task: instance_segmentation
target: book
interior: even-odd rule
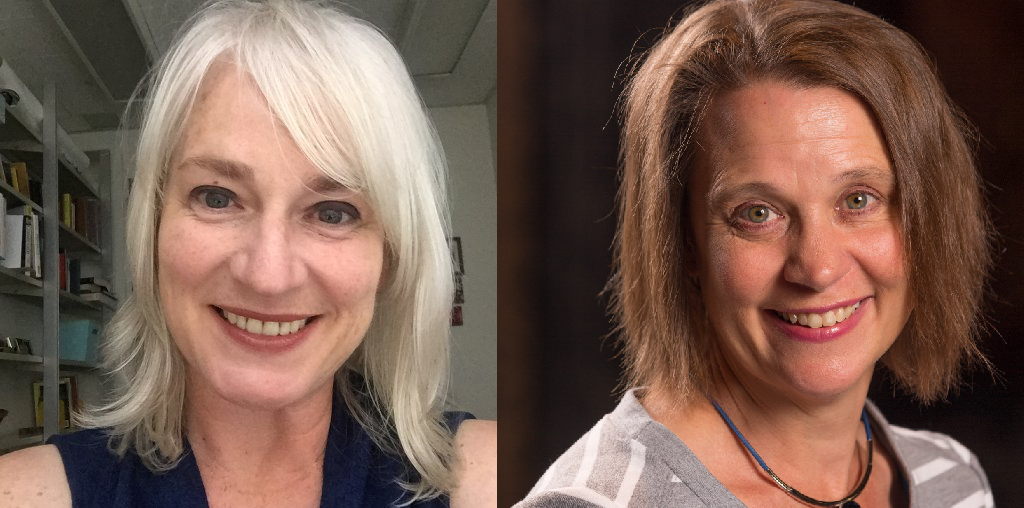
[[[99,201],[93,198],[83,197],[73,197],[71,205],[72,213],[72,218],[74,222],[73,229],[88,240],[98,245],[100,242],[100,229],[101,221],[100,216],[101,210]]]
[[[81,293],[80,297],[84,300],[92,302],[100,302],[112,308],[117,308],[117,299],[109,293],[103,292],[97,292],[95,293]]]
[[[58,426],[62,429],[66,429],[71,427],[71,412],[74,408],[73,403],[74,398],[71,378],[65,377],[60,379],[58,386],[58,396],[59,400],[58,405],[59,412],[58,417]],[[33,402],[35,413],[35,423],[38,428],[44,426],[44,404],[45,396],[44,387],[42,382],[37,381],[33,383],[32,387],[33,393]]]
[[[80,284],[93,284],[104,287],[108,289],[111,287],[110,281],[105,278],[97,276],[87,276],[80,279]]]
[[[27,198],[30,198],[31,194],[28,174],[27,169],[27,165],[23,162],[12,162],[11,167],[12,176],[14,180],[12,183],[16,190]]]
[[[2,262],[5,268],[15,269],[19,269],[23,268],[24,215],[11,214],[7,214],[4,219],[5,225],[5,251],[4,258]]]
[[[11,268],[20,268],[30,276],[38,279],[42,277],[41,249],[41,217],[34,214],[31,206],[25,205],[8,210],[7,216],[13,215],[21,217],[22,232],[20,245],[21,251],[19,266],[7,266]],[[18,235],[8,232],[7,239],[9,240]],[[9,229],[12,223],[7,223]]]
[[[74,228],[75,224],[72,217],[73,216],[72,205],[72,198],[70,194],[64,193],[61,200],[61,219],[63,224],[69,228]]]
[[[15,163],[11,163],[9,167],[10,181],[10,186],[20,193],[21,191],[21,186],[19,180],[19,175],[17,169],[16,171]]]
[[[80,294],[81,265],[81,261],[78,259],[70,259],[68,263],[68,290],[73,294]]]
[[[59,252],[59,290],[68,290],[68,279],[67,277],[68,271],[67,267],[68,259],[66,252],[62,248]]]
[[[28,275],[32,275],[32,265],[34,257],[34,251],[32,247],[33,241],[33,216],[30,214],[25,214],[23,225],[22,267]]]
[[[110,293],[110,289],[108,287],[97,284],[91,283],[79,283],[79,293],[83,294],[92,293],[102,293],[100,292]]]
[[[29,193],[30,200],[37,204],[42,204],[43,200],[42,194],[43,194],[42,186],[42,182],[33,178],[28,175]]]
[[[41,217],[34,215],[28,215],[25,220],[31,225],[30,238],[31,238],[30,247],[30,262],[29,266],[30,272],[30,276],[38,279],[42,279],[42,267],[41,256],[42,252],[41,239]]]

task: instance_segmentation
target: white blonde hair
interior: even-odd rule
[[[452,435],[441,420],[448,379],[450,310],[453,290],[451,259],[447,243],[448,220],[445,190],[445,165],[438,140],[405,66],[391,43],[373,26],[319,2],[223,0],[210,3],[191,19],[150,78],[136,154],[136,174],[127,214],[127,237],[134,294],[128,297],[109,325],[103,357],[116,383],[111,401],[84,414],[83,425],[111,428],[113,450],[121,455],[132,449],[152,471],[166,470],[175,466],[183,451],[184,361],[169,334],[160,305],[155,258],[163,189],[170,164],[202,81],[215,61],[228,60],[249,75],[275,115],[311,163],[339,183],[362,192],[383,224],[387,260],[375,314],[361,346],[336,374],[336,384],[350,412],[382,448],[402,456],[416,471],[403,481],[413,500],[435,497],[452,489]]]

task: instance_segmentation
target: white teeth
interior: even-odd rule
[[[262,321],[251,318],[248,318],[246,322],[245,330],[251,333],[261,334],[262,332],[263,325]]]
[[[299,331],[307,324],[307,320],[303,319],[287,322],[283,322],[263,321],[234,314],[225,310],[221,310],[222,316],[231,324],[250,333],[272,336],[287,335]]]
[[[780,318],[793,324],[800,323],[798,324],[812,328],[829,327],[842,322],[849,318],[859,306],[859,302],[850,306],[837,308],[829,311],[823,314],[809,313],[798,313],[776,312]]]
[[[276,322],[265,322],[263,326],[262,334],[274,336],[279,334],[280,327],[280,323]]]
[[[832,311],[828,311],[823,317],[823,326],[834,326],[837,321],[835,313]]]
[[[809,313],[807,319],[807,323],[809,327],[814,328],[820,328],[823,324],[823,317],[819,314]]]

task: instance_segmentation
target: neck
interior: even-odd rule
[[[754,492],[786,495],[760,467],[711,404],[711,398],[718,403],[764,461],[783,481],[812,498],[829,501],[844,498],[860,483],[867,460],[867,440],[861,418],[870,379],[871,371],[844,393],[815,397],[786,392],[752,375],[738,375],[725,360],[714,363],[712,385],[706,395],[695,393],[683,398],[670,389],[656,385],[643,396],[643,405],[655,420],[665,425],[684,441],[710,469],[717,469],[739,483],[727,486],[739,489],[746,484]]]
[[[861,417],[870,380],[870,371],[853,386],[842,393],[816,396],[784,392],[753,377],[746,379],[731,368],[726,361],[720,359],[715,370],[715,382],[708,396],[717,401],[765,462],[777,475],[791,486],[816,499],[833,500],[845,497],[860,483],[867,460],[867,440]]]
[[[190,382],[186,404],[186,417],[188,438],[205,479],[209,475],[234,477],[238,481],[246,478],[255,485],[270,479],[281,479],[309,474],[311,470],[320,471],[330,424],[333,392],[331,383],[327,383],[308,397],[290,406],[268,410],[243,406],[223,398],[201,382]]]

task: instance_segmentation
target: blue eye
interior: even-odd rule
[[[235,196],[232,192],[220,187],[208,186],[203,186],[192,190],[193,199],[200,202],[204,206],[211,209],[221,209],[228,208],[233,203]]]
[[[360,217],[358,210],[349,203],[341,202],[324,202],[318,204],[316,210],[317,220],[330,225],[337,225],[349,222]]]
[[[204,196],[205,203],[208,207],[217,209],[222,208],[226,208],[230,203],[230,197],[221,192],[207,191]]]

